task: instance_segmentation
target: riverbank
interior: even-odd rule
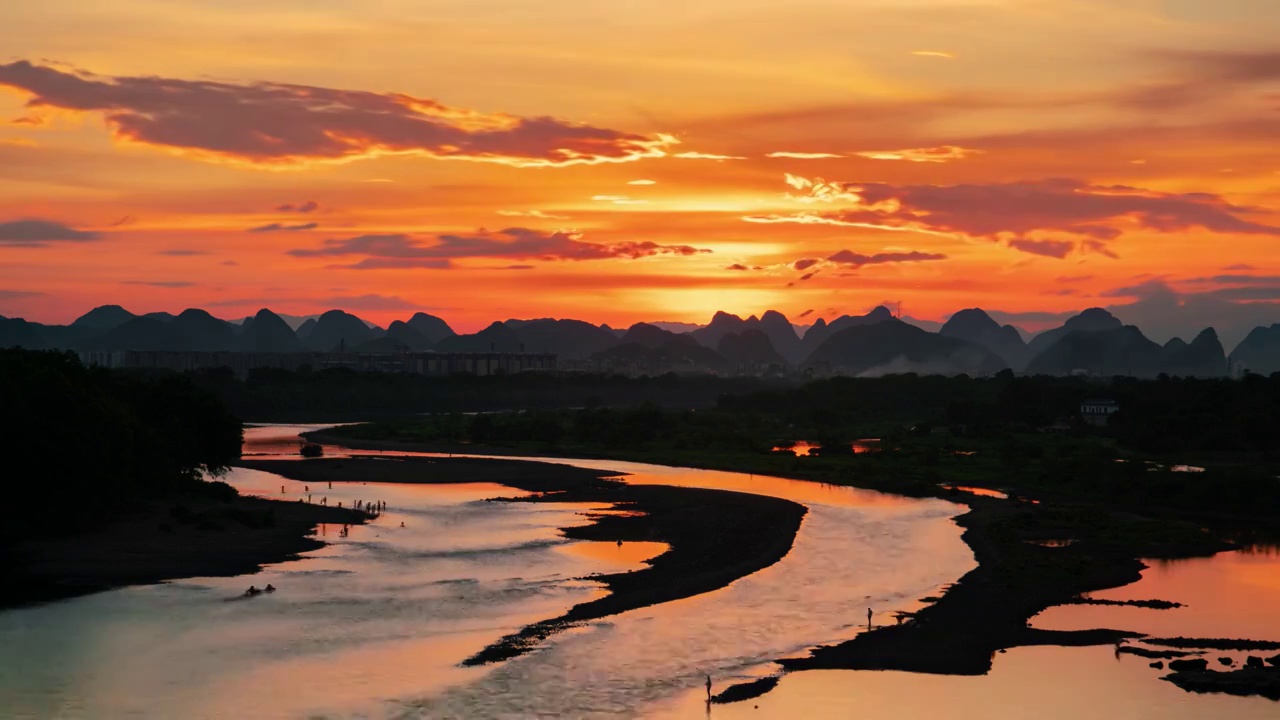
[[[354,510],[241,496],[222,500],[196,496],[138,504],[100,528],[70,535],[26,539],[7,549],[6,588],[0,595],[0,609],[82,595],[119,587],[155,583],[190,577],[235,576],[257,572],[262,566],[294,559],[325,544],[310,535],[320,523],[362,524],[367,516]]]
[[[965,530],[963,536],[979,565],[954,584],[937,601],[898,624],[863,633],[848,642],[814,649],[808,656],[780,660],[790,670],[825,668],[897,670],[943,674],[974,675],[989,672],[994,654],[1011,648],[1038,645],[1107,645],[1139,634],[1117,629],[1058,632],[1029,628],[1029,619],[1048,607],[1073,602],[1084,593],[1125,586],[1139,579],[1145,566],[1138,558],[1180,558],[1210,555],[1234,547],[1205,533],[1199,524],[1165,517],[1149,518],[1118,510],[1048,497],[1038,501],[985,497],[915,481],[895,482],[878,477],[867,480],[855,474],[836,475],[825,463],[813,464],[811,472],[788,472],[777,457],[741,455],[718,463],[703,455],[699,467],[758,473],[855,486],[918,497],[933,496],[967,504],[971,510],[955,519]],[[503,448],[350,438],[321,431],[307,434],[311,441],[379,451],[503,454]],[[682,459],[622,452],[612,459],[680,465]]]
[[[713,591],[780,561],[789,552],[807,509],[802,505],[778,498],[735,492],[654,485],[634,486],[611,479],[619,474],[550,463],[466,458],[358,457],[304,460],[243,459],[239,465],[306,482],[469,483],[480,482],[497,483],[534,494],[502,500],[518,502],[589,503],[612,509],[588,515],[589,524],[562,528],[564,536],[575,539],[612,542],[662,542],[670,549],[646,562],[647,568],[625,573],[592,576],[610,591],[602,597],[573,607],[560,616],[535,623],[492,644],[466,660],[465,664],[478,665],[513,658],[532,650],[549,635],[603,617]]]

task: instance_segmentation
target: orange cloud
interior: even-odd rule
[[[691,152],[682,152],[673,154],[672,157],[683,159],[698,159],[718,161],[733,160],[744,160],[748,158],[740,156],[735,156],[689,151]]]
[[[983,152],[979,150],[949,145],[921,148],[911,148],[898,150],[857,152],[853,154],[867,159],[904,161],[922,163],[943,163],[955,160],[960,160]]]
[[[649,200],[638,199],[623,195],[597,195],[592,197],[592,201],[605,202],[620,205],[648,204]]]
[[[524,211],[518,210],[498,210],[497,214],[502,216],[513,217],[528,217],[542,219],[566,220],[571,218],[568,216],[551,214],[538,210],[528,210]]]
[[[203,157],[267,166],[295,165],[313,161],[342,161],[391,153],[498,163],[522,167],[546,167],[623,162],[666,155],[664,148],[677,142],[669,136],[646,136],[566,122],[555,118],[480,113],[410,96],[274,83],[238,84],[153,77],[103,77],[84,72],[67,72],[21,61],[0,66],[0,84],[31,95],[28,105],[103,114],[117,139],[191,153]]]
[[[356,263],[336,267],[352,269],[450,268],[454,259],[471,258],[497,258],[511,260],[579,261],[618,258],[636,259],[658,255],[695,255],[712,251],[685,245],[663,245],[648,241],[633,241],[605,244],[582,242],[578,234],[563,232],[545,233],[523,228],[510,228],[495,232],[481,231],[473,235],[437,235],[431,245],[405,234],[365,235],[342,239],[327,239],[320,248],[299,248],[287,252],[294,257],[338,257],[365,256]]]
[[[832,153],[818,152],[802,152],[779,151],[769,153],[764,157],[771,158],[802,159],[830,159],[844,157],[841,155]]]
[[[850,206],[829,212],[743,218],[752,222],[782,222],[813,223],[960,235],[1003,242],[1020,251],[1061,258],[1077,249],[1115,256],[1104,242],[1116,239],[1133,226],[1160,233],[1175,233],[1201,228],[1212,232],[1280,236],[1280,227],[1246,219],[1263,211],[1258,208],[1234,205],[1219,196],[1206,193],[1169,193],[1128,186],[1104,186],[1071,179],[1059,179],[990,184],[900,186],[883,183],[830,182],[787,176],[789,186],[810,191],[812,198],[845,200]],[[1077,241],[1032,237],[1039,232],[1066,235]]]

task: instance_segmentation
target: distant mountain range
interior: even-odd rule
[[[980,308],[961,309],[940,326],[899,319],[883,306],[863,315],[843,315],[829,322],[822,319],[800,329],[776,310],[746,318],[720,311],[705,325],[642,322],[624,330],[571,319],[508,319],[471,334],[457,334],[443,319],[421,312],[383,328],[338,308],[315,316],[283,316],[266,309],[240,321],[221,320],[202,310],[136,315],[114,304],[95,308],[65,327],[0,317],[0,345],[94,351],[133,350],[268,352],[274,353],[323,352],[391,353],[400,351],[552,353],[567,361],[595,364],[622,372],[684,370],[724,372],[799,369],[855,375],[895,372],[990,374],[1006,368],[1025,373],[1154,376],[1159,375],[1216,377],[1229,375],[1233,366],[1264,374],[1280,372],[1280,323],[1256,328],[1227,356],[1215,330],[1207,327],[1189,342],[1176,337],[1161,346],[1101,308],[1090,308],[1066,320],[1062,326],[1030,336],[1015,326],[999,324]]]

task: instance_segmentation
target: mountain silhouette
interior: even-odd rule
[[[186,351],[197,349],[193,346],[189,337],[171,323],[157,318],[141,316],[133,318],[111,329],[88,343],[89,347],[96,350],[124,350],[157,351],[161,350]]]
[[[685,333],[676,333],[648,323],[637,323],[627,330],[620,340],[620,344],[638,344],[647,348],[654,349],[670,343],[699,345],[698,341],[689,334]]]
[[[295,335],[305,344],[318,323],[317,318],[308,318],[299,326],[295,332]]]
[[[438,344],[443,339],[454,336],[455,332],[445,321],[438,317],[426,313],[418,312],[413,315],[406,323],[424,338],[432,345]]]
[[[306,349],[287,323],[276,314],[265,308],[244,323],[236,345],[237,350],[245,352],[270,352],[283,353],[302,352]]]
[[[984,347],[959,339],[931,333],[895,319],[891,319],[871,324],[854,325],[829,335],[805,362],[805,367],[814,368],[829,364],[831,369],[845,374],[870,376],[897,373],[989,375],[1006,368],[1008,363]]]
[[[716,351],[703,346],[691,338],[686,339],[678,335],[673,339],[653,347],[647,347],[637,342],[626,343],[618,345],[596,354],[595,359],[602,361],[634,364],[653,374],[669,372],[722,372],[730,368],[730,363]]]
[[[754,364],[775,365],[781,367],[786,366],[786,361],[775,349],[768,335],[760,329],[752,328],[740,334],[730,333],[722,337],[716,351],[733,365]]]
[[[1266,375],[1280,371],[1280,323],[1268,326],[1260,326],[1253,329],[1231,354],[1231,360],[1242,365],[1251,372]]]
[[[1163,352],[1161,371],[1173,376],[1188,377],[1224,377],[1227,371],[1227,362],[1225,353],[1216,332],[1211,328],[1206,328],[1195,337],[1190,345],[1175,337],[1162,348]]]
[[[266,309],[238,324],[220,319],[199,308],[189,308],[176,316],[160,311],[138,316],[117,305],[102,305],[66,325],[48,325],[0,316],[0,345],[37,349],[282,352],[331,351],[344,342],[348,350],[373,353],[436,350],[440,352],[549,352],[566,359],[587,359],[617,348],[651,365],[682,370],[733,367],[746,363],[774,363],[777,357],[794,367],[803,365],[829,340],[847,330],[892,321],[913,326],[880,306],[863,316],[843,315],[830,322],[818,318],[801,339],[784,314],[772,310],[746,319],[721,310],[703,327],[674,323],[638,323],[624,331],[573,319],[516,319],[494,323],[478,333],[458,336],[443,319],[422,312],[383,329],[339,308],[318,316],[283,316]],[[1111,335],[1076,339],[1061,347],[1054,347],[1073,333],[1104,333],[1124,328],[1121,321],[1102,308],[1090,308],[1068,319],[1062,326],[1041,333],[1020,349],[1021,331],[1010,325],[1001,326],[979,307],[957,311],[934,335],[982,347],[1014,369],[1058,374],[1081,370],[1098,374],[1170,375],[1215,377],[1226,373],[1222,344],[1212,327],[1200,332],[1190,343],[1176,338],[1160,347],[1135,328]],[[1280,372],[1280,323],[1256,328],[1230,354],[1232,361],[1256,373]],[[884,352],[902,356],[901,368],[923,369],[956,346],[916,348],[906,336],[867,334],[863,340],[889,343]],[[834,356],[854,354],[845,366],[867,368],[865,360],[877,359],[869,349],[860,356],[847,346]],[[967,360],[940,364],[940,373],[975,365]],[[671,332],[694,326],[693,332]]]
[[[94,308],[71,323],[72,327],[102,332],[110,330],[123,324],[137,316],[118,305],[105,305]]]
[[[568,319],[536,319],[520,321],[507,321],[507,326],[512,328],[524,352],[552,353],[567,359],[584,360],[601,351],[617,345],[619,340],[613,333],[600,327],[583,321]]]
[[[350,349],[375,338],[376,334],[363,320],[354,315],[336,309],[322,313],[310,331],[301,342],[309,348],[324,352],[336,351],[340,348]]]
[[[1008,362],[1011,368],[1018,370],[1025,366],[1027,358],[1027,347],[1017,329],[1009,325],[1001,326],[979,307],[957,311],[938,331],[940,335],[952,337],[979,345],[990,350]]]
[[[799,363],[803,358],[803,343],[795,328],[786,316],[779,312],[772,310],[768,310],[760,317],[757,328],[767,337],[772,348],[785,360],[792,363]]]
[[[791,362],[798,362],[803,356],[802,342],[793,325],[782,313],[769,309],[761,317],[751,316],[745,320],[738,316],[724,311],[717,311],[709,324],[688,333],[704,346],[710,348],[718,348],[721,341],[728,334],[740,335],[749,330],[760,330],[768,337],[775,351]]]
[[[44,349],[52,346],[44,331],[44,326],[37,323],[32,323],[20,318],[10,318],[0,317],[0,348],[19,346],[31,349]]]
[[[452,335],[438,341],[435,348],[436,352],[490,352],[511,353],[520,352],[521,341],[515,330],[501,322],[496,321],[478,333],[466,335]]]
[[[892,312],[883,306],[878,306],[864,316],[853,316],[847,315],[841,316],[829,323],[821,318],[805,333],[800,353],[803,357],[808,358],[829,338],[840,331],[854,327],[871,325],[894,319]]]
[[[377,339],[391,342],[394,346],[414,351],[423,351],[431,349],[433,343],[419,331],[404,321],[396,320],[389,325],[384,336]],[[373,352],[363,348],[372,344],[366,342],[360,351]]]
[[[1067,320],[1063,326],[1042,332],[1034,337],[1027,345],[1026,357],[1030,360],[1041,354],[1069,333],[1073,331],[1102,331],[1120,329],[1123,325],[1121,321],[1102,308],[1089,308]]]
[[[1064,375],[1080,370],[1099,376],[1111,376],[1120,375],[1149,378],[1163,372],[1164,348],[1147,338],[1134,326],[1122,326],[1118,328],[1103,330],[1072,330],[1060,336],[1052,345],[1031,359],[1026,371],[1033,374]]]
[[[212,351],[226,351],[234,349],[237,343],[236,328],[226,321],[214,317],[204,310],[192,308],[185,310],[166,324],[186,338],[190,347],[195,350]]]
[[[716,347],[722,338],[729,333],[739,333],[747,329],[747,322],[737,315],[722,311],[717,311],[708,325],[688,333],[704,347],[712,348]],[[751,316],[750,320],[754,323],[758,323],[758,318]]]

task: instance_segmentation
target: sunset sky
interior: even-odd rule
[[[61,323],[108,301],[138,312],[204,307],[222,317],[241,317],[263,307],[298,315],[340,307],[382,324],[424,309],[467,331],[510,317],[572,317],[619,326],[653,319],[705,322],[716,309],[748,314],[776,308],[800,323],[900,301],[905,315],[937,320],[962,307],[982,306],[1035,329],[1071,310],[1103,305],[1142,325],[1243,327],[1280,321],[1280,7],[1276,0],[582,0],[51,0],[0,5],[0,315]]]

